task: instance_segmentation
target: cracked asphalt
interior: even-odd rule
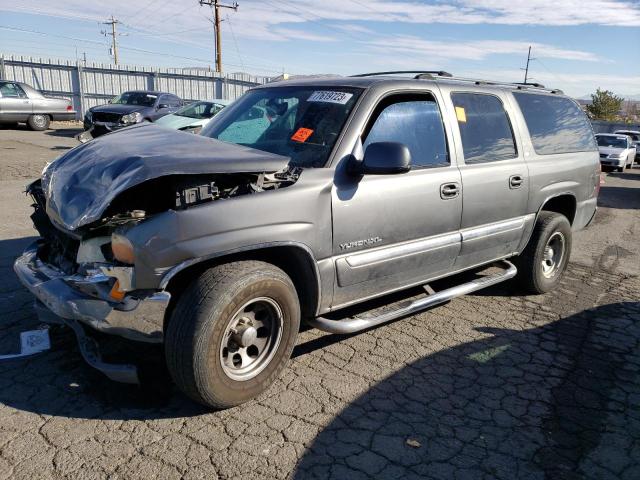
[[[543,296],[525,296],[509,283],[454,300],[446,305],[351,337],[335,336],[310,330],[302,331],[291,362],[275,385],[257,400],[223,412],[209,412],[189,401],[158,374],[146,389],[111,382],[83,363],[71,333],[58,329],[51,330],[52,350],[28,358],[0,362],[0,479],[78,478],[147,479],[319,478],[536,479],[639,479],[640,472],[640,171],[606,175],[595,224],[575,236],[572,262],[559,290]],[[28,179],[37,175],[46,162],[75,144],[71,129],[60,125],[46,133],[0,129],[0,354],[17,352],[19,332],[39,327],[29,294],[20,286],[11,269],[13,259],[33,238],[27,199],[20,193]]]

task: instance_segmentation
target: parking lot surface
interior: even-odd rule
[[[291,362],[275,385],[257,400],[229,410],[211,413],[192,403],[165,382],[146,389],[111,382],[84,363],[69,332],[52,330],[52,350],[32,357],[0,362],[0,479],[9,478],[207,478],[305,478],[580,479],[639,479],[640,470],[640,168],[631,171],[606,175],[594,224],[574,237],[572,262],[559,290],[543,296],[524,296],[510,283],[454,300],[446,305],[351,337],[334,336],[312,330],[302,331]],[[12,260],[36,235],[28,218],[30,206],[22,191],[28,180],[37,177],[44,164],[76,144],[73,127],[58,125],[46,132],[0,129],[0,355],[18,351],[19,332],[39,327],[30,296],[12,273]]]

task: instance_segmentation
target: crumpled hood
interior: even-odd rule
[[[127,189],[151,179],[174,174],[239,173],[272,173],[285,169],[290,158],[270,153],[223,142],[206,137],[170,130],[150,124],[142,124],[109,134],[74,148],[50,164],[43,174],[42,185],[46,198],[46,210],[50,219],[67,230],[73,230],[98,220],[116,196]]]

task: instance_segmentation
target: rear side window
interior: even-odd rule
[[[455,93],[451,95],[461,135],[465,163],[483,163],[511,159],[517,157],[516,146],[510,122],[501,100],[495,96],[486,94],[466,93]]]
[[[381,142],[398,142],[407,146],[411,154],[412,167],[436,167],[449,165],[445,134],[441,116],[437,103],[429,96],[408,96],[400,95],[385,99],[376,109],[377,117],[370,127],[363,144],[364,150],[370,143]]]
[[[591,151],[597,149],[596,144],[591,126],[586,116],[574,101],[564,97],[517,92],[513,94],[523,114],[536,153],[541,155],[567,153],[585,151]]]

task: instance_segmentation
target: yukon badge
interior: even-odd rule
[[[339,245],[341,250],[348,250],[354,248],[365,246],[370,246],[382,242],[382,238],[378,236],[366,239],[348,242],[342,243]]]

